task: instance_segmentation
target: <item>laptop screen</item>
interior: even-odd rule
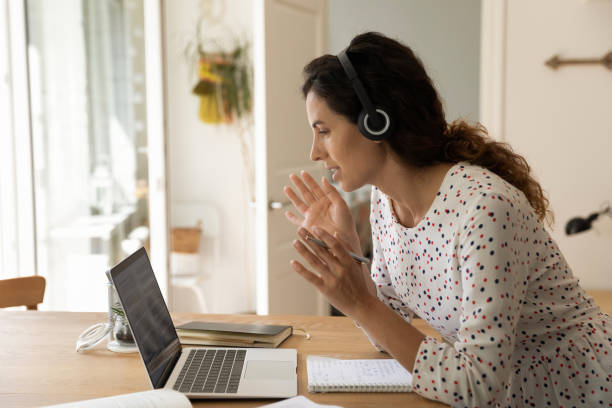
[[[171,370],[170,364],[174,364],[181,349],[177,333],[158,285],[145,249],[141,248],[110,270],[111,278],[118,294],[138,347],[154,388],[159,388],[163,386]]]

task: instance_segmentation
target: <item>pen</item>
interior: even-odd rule
[[[366,265],[370,263],[370,259],[361,256],[349,251],[350,256],[358,263],[362,264],[366,264]],[[322,241],[311,236],[312,235],[308,235],[307,234],[306,239],[324,248],[329,250],[329,248],[327,244],[326,244]]]

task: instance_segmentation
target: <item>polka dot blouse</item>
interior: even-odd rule
[[[524,194],[487,169],[459,162],[448,171],[430,209],[422,220],[412,228],[403,227],[394,215],[387,196],[373,187],[370,219],[372,228],[374,252],[372,278],[378,289],[378,298],[409,322],[415,313],[441,334],[444,342],[428,336],[420,344],[413,371],[413,390],[423,396],[455,406],[476,407],[502,406],[567,407],[612,406],[612,344],[611,321],[584,292],[556,245],[537,217]]]

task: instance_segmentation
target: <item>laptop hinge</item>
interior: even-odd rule
[[[158,381],[157,384],[153,384],[154,388],[162,388],[165,384],[177,362],[180,357],[182,351],[180,343],[178,339],[176,339],[160,353],[150,363],[152,371],[160,364],[164,361],[169,357],[171,360],[164,369],[164,371]]]

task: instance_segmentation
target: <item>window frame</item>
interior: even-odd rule
[[[5,27],[0,38],[3,44],[2,49],[6,63],[3,67],[5,79],[0,96],[3,119],[2,132],[5,136],[0,144],[2,152],[1,170],[2,174],[2,211],[1,216],[2,250],[2,275],[17,276],[37,275],[36,236],[32,144],[28,66],[25,1],[14,1],[2,0],[0,18],[4,20],[1,26]]]

